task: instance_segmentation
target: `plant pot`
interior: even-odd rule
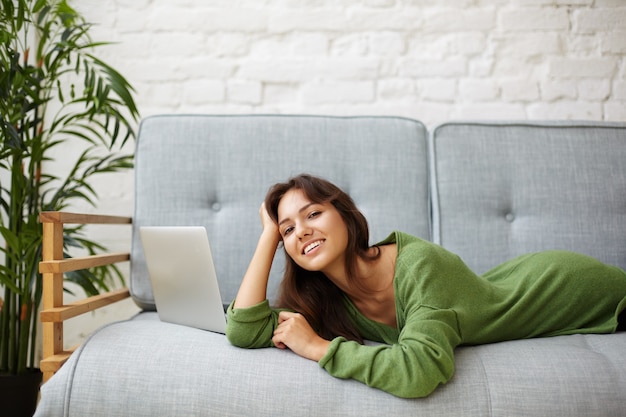
[[[14,375],[0,374],[0,417],[32,417],[35,411],[38,399],[39,388],[42,380],[42,372],[38,369],[34,369],[19,375]]]

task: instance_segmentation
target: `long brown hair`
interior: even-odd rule
[[[277,303],[278,307],[291,309],[302,314],[322,338],[330,339],[339,336],[362,343],[363,341],[347,311],[344,293],[330,280],[322,272],[305,270],[295,263],[285,251],[286,265]],[[270,188],[265,200],[265,207],[274,221],[278,223],[278,206],[283,196],[289,191],[294,189],[301,190],[311,202],[318,204],[330,203],[337,209],[347,228],[348,240],[345,257],[346,261],[346,274],[350,285],[362,287],[356,275],[358,259],[374,260],[380,256],[380,249],[373,255],[369,254],[369,230],[367,221],[350,196],[332,183],[321,178],[305,174],[290,178],[287,182],[277,184]]]

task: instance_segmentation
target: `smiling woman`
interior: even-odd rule
[[[235,300],[229,308],[227,335],[232,344],[248,348],[269,347],[288,348],[304,358],[315,360],[333,377],[354,379],[401,397],[422,397],[430,394],[439,384],[446,383],[454,374],[454,349],[461,344],[471,345],[526,338],[582,333],[613,333],[622,326],[620,313],[626,309],[626,272],[577,253],[557,251],[528,254],[508,261],[479,276],[470,270],[459,257],[439,246],[402,232],[394,232],[382,242],[370,247],[367,221],[347,194],[326,180],[306,175],[301,175],[271,188],[260,210],[263,232]],[[281,240],[284,246],[287,262],[277,309],[272,309],[266,299],[267,283],[273,258]],[[362,344],[364,339],[382,343],[374,346]]]

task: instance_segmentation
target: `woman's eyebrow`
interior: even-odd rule
[[[317,204],[313,202],[312,202],[305,205],[298,210],[298,213],[300,213],[306,210],[311,206],[315,204]],[[278,223],[279,226],[289,221],[291,219],[289,218],[285,218]]]

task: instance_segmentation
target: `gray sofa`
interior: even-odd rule
[[[303,171],[329,178],[351,194],[370,222],[373,243],[396,228],[436,242],[461,256],[478,273],[516,255],[546,249],[567,249],[589,254],[626,269],[626,124],[587,122],[446,123],[429,131],[418,121],[395,117],[237,116],[154,116],[143,121],[137,143],[134,230],[143,225],[206,225],[225,304],[234,298],[260,233],[258,207],[270,185]],[[301,416],[316,415],[369,416],[626,416],[626,334],[565,336],[461,347],[456,350],[456,372],[451,381],[426,398],[407,401],[354,381],[334,379],[313,362],[279,349],[243,350],[230,345],[223,335],[160,322],[157,315],[137,233],[133,233],[130,292],[143,312],[127,321],[111,324],[98,330],[77,350],[59,372],[44,385],[36,416]],[[274,297],[284,258],[279,252],[270,279],[269,299]]]

